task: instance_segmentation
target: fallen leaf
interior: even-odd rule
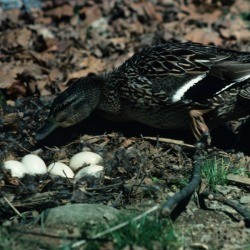
[[[17,30],[15,36],[16,34],[16,40],[17,44],[23,47],[24,48],[28,48],[30,44],[31,32],[31,31],[25,28]]]
[[[54,18],[61,19],[63,17],[70,17],[74,15],[74,11],[72,6],[68,4],[65,4],[56,8],[54,8],[46,12],[46,15],[49,16],[56,17]]]
[[[211,29],[199,28],[195,28],[186,34],[185,38],[189,41],[206,44],[222,45],[222,39],[219,35],[218,32],[216,32]]]
[[[87,57],[83,59],[84,60],[80,63],[79,67],[81,67],[90,68],[90,72],[92,69],[93,73],[95,73],[100,72],[104,70],[104,65],[105,65],[103,60],[97,58],[91,55]]]
[[[27,92],[27,86],[23,83],[19,81],[14,81],[11,85],[7,90],[8,91],[6,91],[10,98],[15,99],[20,96],[25,96]]]
[[[98,5],[94,5],[90,7],[84,7],[81,9],[79,14],[82,19],[84,19],[84,23],[87,25],[91,24],[93,22],[98,19],[102,17],[102,14],[100,9]]]
[[[57,68],[53,68],[50,72],[49,75],[49,79],[51,82],[55,82],[59,80],[62,80],[63,76],[62,72]]]

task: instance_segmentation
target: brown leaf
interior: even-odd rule
[[[3,33],[2,40],[1,38],[1,43],[6,47],[10,49],[15,47],[20,46],[27,49],[29,47],[31,35],[31,31],[25,28],[22,29],[10,30],[9,30]]]
[[[25,86],[25,84],[19,81],[15,81],[15,83],[14,81],[8,89],[7,88],[7,93],[10,97],[14,99],[19,96],[25,96],[27,92],[27,86]]]
[[[164,21],[163,20],[163,16],[159,13],[156,12],[156,5],[150,2],[151,1],[147,1],[143,3],[144,10],[146,14],[148,17],[156,20],[160,22]]]
[[[17,86],[13,88],[17,90],[22,81],[24,82],[27,77],[37,79],[35,78],[41,76],[41,70],[39,66],[31,62],[27,62],[25,65],[21,66],[16,65],[16,64],[11,62],[11,63],[0,65],[0,88],[4,89],[8,89],[11,88],[13,84]],[[17,76],[20,81],[20,83],[19,84],[16,80]],[[22,89],[21,93],[24,94],[24,92]],[[21,79],[24,78],[24,80]]]
[[[80,64],[79,66],[81,67],[90,68],[90,72],[91,71],[94,73],[100,72],[104,70],[104,65],[105,65],[103,61],[103,60],[97,58],[91,55],[87,57],[83,59],[83,60]]]
[[[92,73],[92,74],[96,74],[97,72],[97,71],[90,68],[86,68],[88,69],[85,69],[73,72],[68,75],[68,79],[78,78],[83,77],[85,77]]]
[[[84,23],[86,23],[88,25],[95,21],[96,20],[102,17],[102,14],[100,9],[98,5],[94,5],[90,7],[83,7],[80,11],[80,17],[84,19]]]
[[[25,69],[24,67],[20,66],[15,66],[14,63],[7,63],[9,64],[2,65],[0,68],[0,86],[3,90],[4,89],[11,87],[11,86],[15,80],[17,74],[22,73]]]
[[[250,39],[250,31],[248,27],[247,26],[246,22],[245,22],[238,16],[234,16],[236,17],[232,20],[230,16],[229,16],[226,18],[228,19],[223,21],[221,25],[222,26],[219,31],[222,37],[227,39],[231,39],[233,38],[238,41],[236,42],[244,41],[248,42]]]
[[[53,9],[46,12],[46,15],[54,17],[58,19],[61,19],[63,17],[70,17],[74,15],[73,6],[66,4],[62,5],[64,6],[60,6],[58,7]]]
[[[45,88],[48,82],[44,80],[39,80],[41,81],[36,81],[36,85],[40,92],[40,96],[46,96],[51,95],[51,92],[49,91]]]
[[[221,7],[217,7],[214,5],[210,3],[211,4],[201,4],[197,5],[192,3],[187,4],[189,5],[182,4],[180,7],[181,11],[177,14],[179,15],[183,15],[181,14],[184,13],[189,14],[185,16],[187,20],[194,20],[201,21],[205,23],[215,23],[223,14]],[[203,1],[205,0],[201,0]]]
[[[25,28],[24,28],[22,29],[21,29],[17,31],[16,32],[16,38],[17,44],[23,47],[24,48],[28,48],[30,43],[31,33],[31,31]]]
[[[74,13],[73,6],[72,6],[68,4],[64,5],[62,7],[62,16],[65,16],[70,17],[74,15]]]
[[[198,28],[196,28],[189,32],[188,33],[185,37],[188,41],[196,42],[205,44],[209,44],[220,45],[222,44],[222,40],[217,32],[214,31],[210,29]]]
[[[54,54],[46,52],[40,53],[38,53],[34,51],[30,51],[30,53],[35,60],[40,66],[40,64],[43,65],[47,65],[47,63],[53,60],[54,60],[55,56]]]
[[[129,0],[125,0],[126,5],[128,6],[139,15],[142,16],[143,16],[145,12],[144,11],[144,4],[146,3],[138,2],[134,2]]]
[[[107,40],[112,44],[116,46],[119,46],[119,48],[124,49],[125,49],[126,43],[129,41],[127,37],[114,37],[116,38],[111,38]]]
[[[63,76],[62,72],[57,68],[55,68],[51,70],[49,74],[49,79],[51,82],[55,82],[59,80],[62,80]]]

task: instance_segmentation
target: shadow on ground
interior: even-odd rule
[[[88,118],[82,122],[78,124],[68,128],[59,128],[46,138],[37,144],[39,145],[56,146],[64,145],[68,143],[75,139],[79,138],[79,136],[85,134],[98,135],[102,135],[106,133],[116,132],[121,134],[126,137],[134,137],[149,136],[154,137],[169,138],[183,141],[190,144],[194,144],[195,140],[190,130],[167,130],[157,129],[135,122],[127,122],[117,123],[108,121],[102,118],[94,113]],[[227,124],[222,125],[216,128],[211,131],[212,141],[212,146],[225,150],[229,150],[240,151],[250,155],[250,118],[240,127],[239,133],[235,133]]]

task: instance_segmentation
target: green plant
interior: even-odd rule
[[[106,235],[105,239],[89,241],[86,249],[99,249],[103,242],[112,242],[115,249],[122,249],[126,246],[138,246],[143,247],[146,249],[178,249],[182,244],[180,239],[171,225],[168,220],[160,220],[156,217],[149,216],[145,216],[145,217],[136,221],[132,221],[127,225],[121,228]],[[130,216],[121,216],[116,224],[129,220]]]
[[[245,168],[236,167],[232,167],[230,160],[227,158],[220,158],[214,157],[210,159],[207,159],[202,167],[202,176],[207,182],[211,187],[214,190],[216,190],[216,185],[223,185],[227,184],[227,175],[230,174],[241,174],[241,175],[245,173]]]
[[[241,14],[241,18],[245,21],[250,21],[250,12],[242,12]]]
[[[4,250],[8,250],[11,249],[11,240],[9,234],[5,228],[4,227],[0,227],[0,249]]]

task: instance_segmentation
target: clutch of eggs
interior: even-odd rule
[[[76,154],[72,156],[69,162],[69,166],[64,163],[60,162],[52,162],[47,168],[45,163],[42,158],[34,154],[28,154],[23,157],[21,161],[13,160],[9,160],[4,162],[3,167],[8,170],[9,170],[12,177],[22,178],[25,174],[32,175],[39,175],[49,173],[53,175],[60,176],[66,178],[74,178],[75,174],[74,171],[77,171],[76,179],[78,180],[84,176],[90,175],[96,177],[94,178],[99,178],[103,172],[104,169],[102,165],[103,163],[103,158],[99,155],[95,153],[86,151],[82,152]]]

